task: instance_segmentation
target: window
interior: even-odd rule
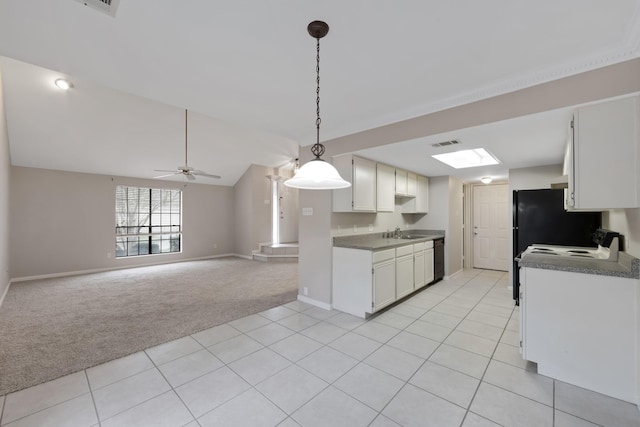
[[[181,190],[173,189],[157,189],[133,187],[118,185],[116,189],[116,226],[115,231],[116,257],[125,257],[154,254],[181,252]]]

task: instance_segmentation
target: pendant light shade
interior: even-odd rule
[[[350,183],[341,178],[337,170],[329,163],[317,157],[303,165],[293,177],[285,182],[287,186],[300,189],[338,189],[351,187]]]
[[[325,22],[319,21],[314,21],[309,24],[307,29],[309,34],[317,40],[316,70],[317,76],[316,80],[317,84],[316,93],[316,113],[317,111],[316,126],[317,133],[316,143],[311,147],[311,151],[316,157],[298,169],[293,178],[283,182],[286,186],[299,189],[320,190],[340,189],[350,187],[351,183],[343,179],[339,174],[335,167],[320,158],[326,149],[320,142],[319,138],[320,124],[321,123],[320,114],[319,94],[320,90],[319,62],[320,58],[320,39],[328,33],[329,27]]]

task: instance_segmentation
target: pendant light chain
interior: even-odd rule
[[[329,30],[329,25],[325,22],[316,20],[311,22],[307,27],[307,31],[309,35],[317,40],[316,51],[316,141],[311,147],[311,153],[316,157],[307,162],[298,169],[293,177],[283,183],[288,187],[307,190],[336,190],[350,187],[351,183],[343,179],[337,169],[329,161],[324,161],[321,157],[325,152],[325,148],[320,142],[320,126],[321,122],[320,113],[320,39],[327,35]]]
[[[316,38],[317,42],[316,70],[317,76],[316,81],[317,85],[316,94],[316,104],[317,108],[316,111],[317,115],[316,122],[317,138],[316,143],[312,146],[311,150],[314,155],[319,158],[323,155],[325,151],[325,147],[320,143],[320,126],[321,122],[320,113],[320,39]]]

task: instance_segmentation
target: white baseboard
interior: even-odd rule
[[[302,295],[298,295],[297,299],[302,302],[313,305],[320,308],[327,310],[331,310],[332,309],[331,304],[329,304],[307,297]]]
[[[444,276],[443,279],[444,280],[448,280],[462,273],[463,271],[463,269],[461,269],[452,274]]]
[[[1,307],[4,300],[8,292],[12,282],[10,279],[5,289],[5,290],[0,298],[0,307]]]
[[[253,260],[253,256],[250,256],[241,254],[237,254],[233,253],[235,254],[231,254],[229,255],[233,256],[249,260]]]
[[[225,254],[201,257],[192,258],[163,262],[147,263],[124,266],[82,270],[66,272],[47,274],[14,278],[10,279],[10,283],[28,281],[42,279],[54,278],[71,276],[103,272],[120,270],[124,269],[145,267],[157,265],[161,265],[202,260],[219,258],[232,256],[239,257],[244,257],[239,255],[228,253],[230,254]]]

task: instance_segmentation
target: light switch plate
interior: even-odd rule
[[[302,210],[302,215],[305,216],[312,216],[313,214],[313,208],[309,207],[303,207]]]

